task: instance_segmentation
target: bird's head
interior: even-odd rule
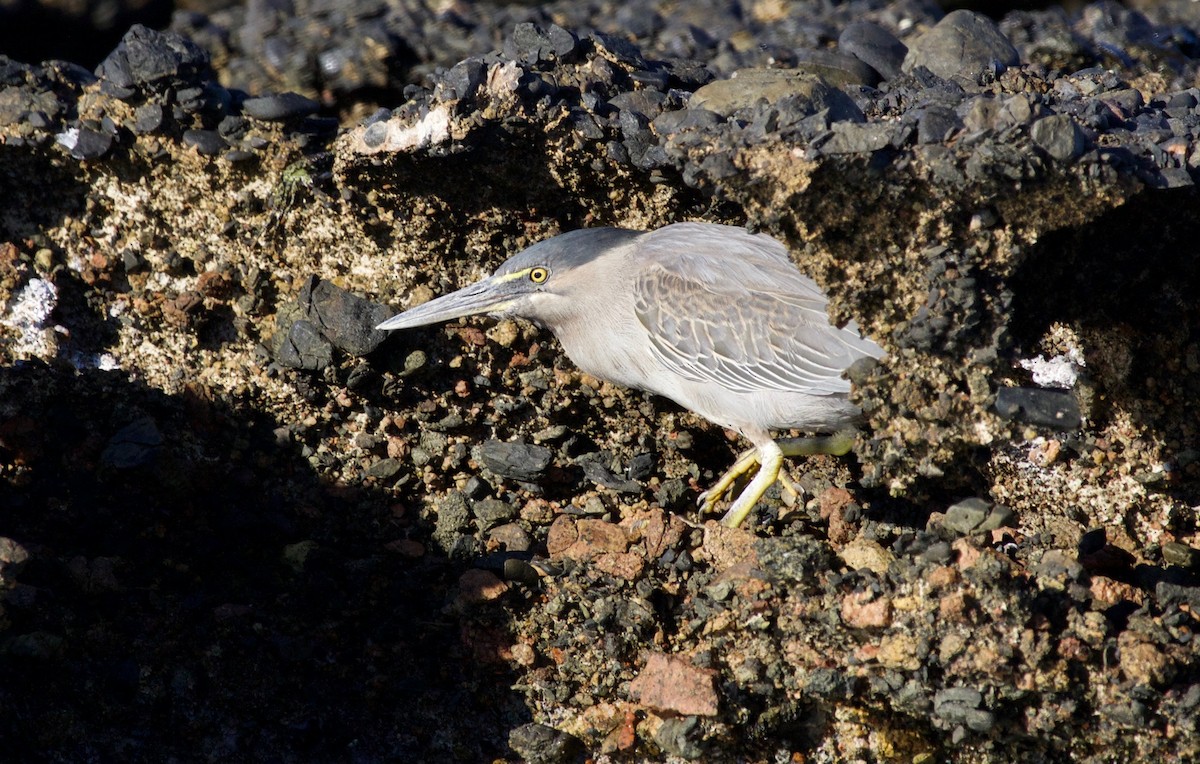
[[[602,285],[597,283],[595,265],[597,259],[627,243],[643,232],[614,228],[598,228],[573,231],[537,243],[508,259],[489,277],[456,291],[410,309],[379,324],[376,329],[391,330],[418,327],[473,315],[485,314],[501,318],[519,317],[553,326],[553,317],[562,314],[583,297],[593,295]]]

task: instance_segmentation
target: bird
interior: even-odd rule
[[[851,322],[839,327],[830,322],[827,297],[813,280],[800,272],[781,242],[765,233],[752,233],[740,227],[704,222],[679,222],[649,231],[610,227],[576,229],[538,242],[507,259],[492,275],[459,290],[418,305],[380,323],[377,329],[390,331],[418,327],[474,315],[525,319],[553,331],[568,358],[582,371],[602,380],[660,395],[718,425],[736,431],[752,444],[697,502],[710,513],[741,477],[754,474],[721,519],[726,526],[739,527],[775,481],[795,491],[781,470],[783,457],[816,454],[845,455],[851,448],[862,411],[849,400],[850,384],[843,373],[860,358],[880,359],[885,351]],[[772,432],[795,429],[820,434],[776,440]]]

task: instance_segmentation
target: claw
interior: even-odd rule
[[[767,440],[754,449],[744,452],[713,486],[698,497],[697,503],[705,513],[712,511],[716,504],[742,476],[754,470],[754,476],[720,521],[730,527],[737,527],[742,523],[770,486],[778,479],[794,500],[800,496],[800,491],[781,470],[782,458],[823,454],[840,456],[849,452],[854,442],[854,431],[844,431],[829,436],[794,438],[777,441]]]

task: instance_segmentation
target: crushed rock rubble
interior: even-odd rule
[[[167,32],[136,25],[93,72],[66,61],[0,61],[0,663],[1,735],[10,756],[254,759],[625,760],[1195,761],[1200,745],[1200,532],[1200,317],[1195,306],[1200,117],[1200,9],[1176,0],[1136,9],[1106,2],[988,16],[921,3],[653,3],[458,4],[367,1],[284,11],[264,1],[176,14]],[[799,498],[772,491],[742,530],[696,515],[694,499],[735,456],[737,441],[672,404],[580,374],[545,333],[519,322],[465,321],[386,337],[377,321],[476,278],[530,242],[578,226],[655,227],[684,218],[746,224],[786,240],[799,266],[831,292],[836,321],[856,320],[889,354],[849,372],[867,419],[853,458],[816,457],[791,467]]]

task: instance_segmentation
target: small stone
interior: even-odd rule
[[[895,559],[895,555],[875,541],[864,538],[860,536],[852,540],[837,553],[851,570],[867,569],[880,576],[886,574],[889,567]]]
[[[532,548],[532,540],[528,532],[520,524],[513,522],[509,522],[492,528],[487,533],[488,541],[500,546],[502,550],[509,552],[526,552]]]
[[[102,157],[111,149],[113,142],[113,135],[87,128],[80,128],[76,134],[74,144],[70,148],[70,152],[73,157],[80,160],[95,159]]]
[[[1082,417],[1077,399],[1070,391],[1022,387],[1001,387],[997,392],[994,408],[999,415],[1005,418],[1061,430],[1075,430],[1081,425]]]
[[[134,113],[134,121],[132,129],[135,133],[143,135],[157,131],[161,128],[164,120],[164,111],[161,105],[156,103],[148,103],[138,106]]]
[[[183,141],[186,145],[194,147],[200,154],[207,156],[216,156],[230,147],[215,130],[202,130],[190,129],[183,132]]]
[[[793,108],[805,115],[812,115],[824,110],[829,110],[828,121],[833,122],[844,120],[862,122],[866,119],[856,104],[843,92],[812,75],[777,69],[745,69],[737,71],[730,79],[714,81],[696,91],[689,103],[689,109],[701,108],[727,116],[738,110],[751,107],[762,101],[773,103],[785,98],[792,99]]]
[[[135,24],[130,28],[116,48],[99,66],[96,71],[98,77],[131,94],[134,88],[157,85],[173,78],[185,80],[209,68],[208,55],[199,45],[177,34],[170,32],[158,32],[140,24]]]
[[[544,474],[552,460],[553,452],[544,447],[527,444],[521,441],[505,442],[493,439],[485,442],[478,448],[479,458],[485,467],[500,477],[529,482],[534,482]]]
[[[959,117],[955,109],[946,106],[932,105],[922,110],[918,118],[918,142],[922,144],[944,143],[951,135],[964,128],[964,123]]]
[[[468,99],[473,97],[486,79],[487,73],[487,66],[481,59],[471,58],[460,62],[451,67],[442,80],[443,84],[454,92],[454,96],[459,99]]]
[[[576,520],[566,515],[559,515],[552,524],[548,532],[546,544],[551,559],[571,559],[579,561],[589,561],[603,554],[617,554],[624,553],[628,550],[629,541],[625,531],[618,525],[601,520],[588,518]]]
[[[316,113],[321,106],[315,101],[293,91],[260,97],[246,99],[242,104],[241,110],[244,115],[263,121],[283,121],[300,118]]]
[[[333,346],[311,321],[302,319],[293,322],[285,332],[280,332],[275,335],[278,339],[273,341],[273,355],[276,361],[286,367],[312,371],[320,371],[333,363]]]
[[[1200,550],[1178,542],[1168,542],[1162,545],[1162,557],[1166,563],[1184,568],[1191,569],[1200,567]]]
[[[461,605],[476,605],[497,599],[507,591],[510,585],[490,571],[478,569],[472,569],[463,573],[460,577],[458,583],[459,590],[456,602]]]
[[[857,591],[843,597],[840,607],[840,614],[844,623],[852,628],[862,629],[873,628],[885,628],[891,624],[892,616],[891,600],[886,597],[878,597],[870,591]]]
[[[1057,161],[1066,162],[1079,157],[1083,152],[1086,146],[1085,138],[1080,128],[1069,115],[1060,114],[1043,118],[1033,123],[1030,129],[1030,135],[1035,144]]]
[[[1020,63],[1019,53],[995,23],[983,15],[961,9],[950,13],[924,34],[911,41],[902,65],[903,72],[910,72],[919,67],[924,67],[934,74],[945,79],[964,78],[973,80],[993,66],[1001,70]]]
[[[517,508],[503,501],[496,499],[484,499],[476,502],[471,506],[480,531],[486,531],[516,518],[518,514]]]
[[[355,357],[361,357],[376,349],[390,334],[374,327],[392,315],[391,309],[342,289],[326,281],[311,275],[306,281],[297,298],[297,304],[307,319],[319,328],[322,335],[335,347]]]
[[[381,480],[387,480],[398,474],[403,468],[403,462],[397,459],[389,458],[385,458],[377,461],[370,465],[366,471],[366,476]]]
[[[942,526],[961,535],[967,535],[979,529],[991,512],[992,504],[983,498],[973,497],[959,502],[948,508],[942,521]]]
[[[700,759],[704,753],[704,748],[700,745],[699,720],[696,716],[666,718],[653,733],[654,742],[667,753],[690,760]]]
[[[586,754],[586,747],[578,738],[549,726],[535,723],[528,723],[512,730],[509,734],[508,742],[513,751],[524,761],[530,764],[574,764]]]
[[[655,653],[650,655],[645,666],[639,674],[629,685],[629,692],[643,705],[656,711],[680,715],[713,716],[718,713],[718,697],[716,689],[716,671],[697,667],[685,659],[678,656]]]
[[[102,464],[117,469],[128,469],[148,465],[156,459],[163,443],[163,437],[154,420],[147,416],[138,419],[121,429],[110,438],[100,456]]]
[[[854,22],[845,27],[838,39],[838,49],[857,58],[870,66],[886,80],[890,80],[900,75],[902,64],[909,48],[887,30],[876,24],[869,22]]]
[[[880,75],[875,69],[854,56],[840,52],[819,49],[797,51],[797,59],[792,71],[810,74],[835,87],[862,85],[873,87],[879,83]]]

